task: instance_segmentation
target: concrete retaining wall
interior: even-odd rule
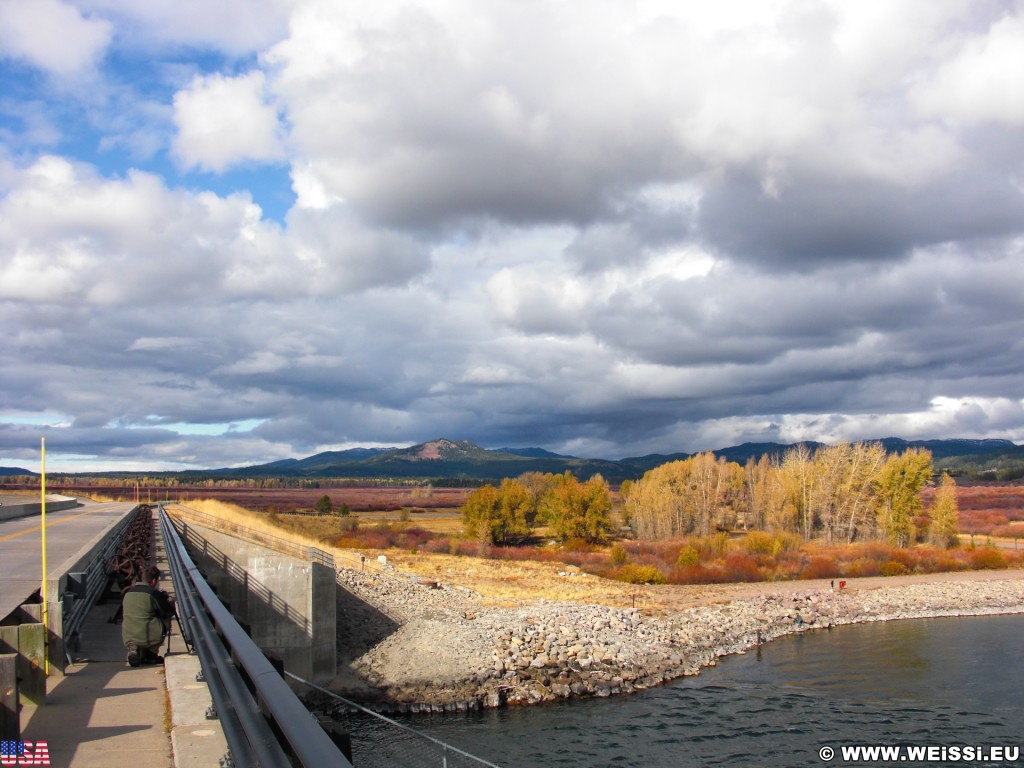
[[[249,626],[253,640],[264,652],[283,661],[286,670],[307,680],[326,681],[336,675],[336,585],[334,569],[320,564],[296,559],[239,539],[177,520],[177,525],[192,556],[211,584],[239,622]]]
[[[41,502],[0,506],[0,520],[6,520],[21,517],[41,514],[42,508]],[[77,498],[55,495],[47,495],[46,499],[47,512],[58,511],[73,508],[79,505]]]

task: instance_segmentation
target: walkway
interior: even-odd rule
[[[153,768],[215,766],[228,749],[218,722],[204,718],[211,701],[206,685],[195,681],[199,668],[198,658],[188,654],[176,622],[173,627],[166,666],[127,667],[119,626],[108,621],[118,608],[117,602],[93,606],[81,630],[82,644],[64,678],[50,676],[45,707],[26,707],[21,714],[23,740],[46,740],[52,766],[79,768],[106,768],[112,764]],[[160,534],[156,526],[157,564],[166,575],[160,586],[173,593]]]

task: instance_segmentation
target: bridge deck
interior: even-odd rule
[[[111,765],[143,766],[151,768],[214,766],[228,750],[219,721],[206,719],[205,712],[211,701],[207,687],[195,681],[200,668],[198,657],[187,653],[177,622],[173,623],[166,666],[127,667],[120,625],[108,622],[118,607],[114,602],[93,606],[82,629],[82,647],[64,678],[49,677],[46,706],[26,706],[21,713],[22,739],[47,741],[52,765],[73,768],[104,768]],[[159,586],[173,593],[174,587],[168,570],[162,538],[155,527],[155,562],[165,575]],[[48,513],[48,543],[50,538]]]
[[[41,559],[41,517],[36,515],[0,521],[0,619],[5,618],[39,589],[42,582]],[[64,562],[73,562],[97,540],[105,535],[136,506],[130,502],[99,503],[86,501],[76,508],[47,513],[47,562],[51,577],[59,573]]]

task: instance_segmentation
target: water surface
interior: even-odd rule
[[[734,765],[826,765],[818,758],[819,747],[865,744],[1024,746],[1024,615],[883,622],[840,627],[781,638],[747,654],[727,658],[701,674],[631,696],[574,701],[529,708],[511,708],[457,716],[411,716],[402,722],[507,768],[535,766],[635,766],[639,768]],[[845,764],[838,757],[829,764]]]

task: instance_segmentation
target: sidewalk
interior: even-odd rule
[[[200,668],[198,657],[188,654],[176,620],[172,628],[170,650],[163,666],[128,667],[119,624],[108,623],[119,606],[116,602],[93,606],[81,629],[81,646],[63,679],[58,675],[49,677],[46,704],[42,707],[25,706],[21,714],[22,740],[47,741],[51,766],[78,768],[106,768],[113,764],[160,768],[202,766],[215,768],[228,750],[219,721],[204,718],[211,701],[206,685],[194,680]],[[159,587],[173,593],[158,527],[156,528],[157,563],[164,575]]]

